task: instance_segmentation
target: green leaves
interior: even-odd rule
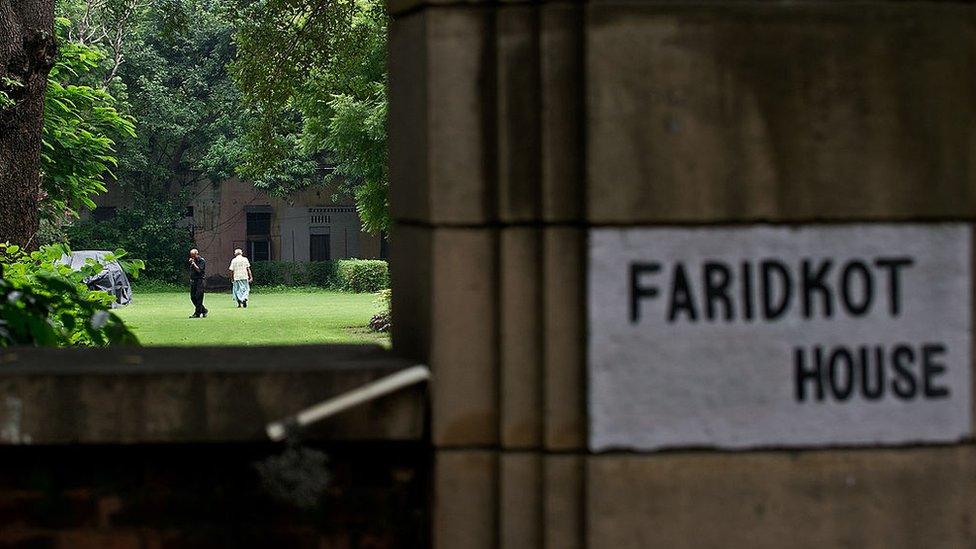
[[[66,230],[70,245],[76,249],[110,250],[120,246],[130,254],[147,259],[132,259],[122,250],[116,249],[113,256],[119,259],[123,268],[131,278],[137,278],[142,270],[148,278],[177,283],[184,282],[187,275],[185,264],[187,251],[194,246],[189,227],[179,225],[184,213],[178,202],[154,202],[137,194],[133,202],[133,207],[119,210],[114,218],[98,222],[90,220],[77,222]]]
[[[71,253],[66,245],[49,245],[27,254],[15,245],[0,243],[0,347],[15,345],[56,346],[86,346],[116,344],[138,344],[137,339],[117,316],[108,311],[115,297],[105,292],[89,290],[82,280],[101,271],[102,265],[90,259],[79,272],[61,263],[62,256]],[[130,267],[138,271],[136,261],[130,261]],[[124,257],[124,251],[119,250],[115,257]]]
[[[338,192],[354,196],[365,229],[376,232],[389,228],[386,122],[386,17],[381,0],[234,0],[231,9],[237,18],[237,56],[231,68],[247,107],[245,146],[240,173],[271,194],[285,195],[313,185],[335,184]]]
[[[106,191],[104,178],[115,177],[111,169],[119,165],[115,156],[116,139],[135,137],[135,119],[118,113],[116,99],[104,89],[86,84],[106,54],[94,47],[66,41],[65,36],[69,22],[60,17],[57,24],[61,45],[58,58],[50,74],[45,102],[43,142],[41,159],[44,196],[42,214],[46,219],[57,219],[63,216],[76,216],[80,208],[94,208],[93,197]]]

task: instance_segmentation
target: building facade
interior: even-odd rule
[[[235,249],[241,248],[252,261],[282,260],[302,262],[352,258],[374,259],[386,257],[386,243],[383,237],[362,231],[360,218],[351,199],[337,202],[333,200],[334,190],[327,187],[312,188],[287,197],[277,198],[236,177],[217,183],[202,181],[190,188],[191,198],[186,207],[186,215],[183,222],[193,234],[195,244],[203,256],[209,258],[231,258]],[[97,198],[97,209],[90,214],[96,218],[110,218],[117,209],[131,204],[132,198],[116,185]]]

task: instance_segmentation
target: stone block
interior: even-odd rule
[[[391,311],[392,324],[391,331],[394,352],[401,356],[420,361],[428,361],[430,356],[431,296],[433,278],[432,273],[432,251],[433,241],[429,229],[406,225],[396,225],[391,232],[390,261],[390,269],[392,296]]]
[[[972,445],[919,448],[737,453],[674,453],[654,455],[608,455],[587,457],[587,539],[589,547],[639,548],[652,547],[798,547],[855,547],[876,548],[965,547],[976,538],[976,447]]]
[[[433,442],[439,446],[485,445],[497,443],[499,430],[498,335],[497,231],[492,229],[428,228],[400,226],[394,231],[393,262],[393,344],[396,352],[411,359],[425,362],[432,368],[431,393]]]
[[[587,205],[589,221],[600,223],[954,219],[976,216],[976,157],[971,153],[976,136],[976,81],[960,76],[970,73],[976,53],[976,21],[973,5],[958,3],[795,3],[738,2],[685,4],[656,3],[594,4],[587,11],[586,46],[587,111]]]
[[[542,545],[543,518],[542,514],[543,480],[543,458],[539,453],[502,453],[500,457],[499,506],[499,547],[505,549],[541,549]]]
[[[438,224],[480,224],[494,216],[494,193],[495,163],[494,145],[495,61],[492,12],[487,8],[429,8],[391,21],[389,54],[390,78],[389,134],[390,146],[390,193],[391,213],[396,220]]]
[[[464,6],[478,6],[476,5],[487,3],[487,0],[386,0],[386,10],[388,14],[396,16],[399,15],[405,15],[410,12],[428,7],[439,6],[459,5]]]
[[[546,549],[582,549],[584,545],[584,466],[585,460],[584,456],[565,454],[554,454],[545,457],[544,466],[544,545]]]
[[[544,372],[543,376],[545,448],[557,450],[582,450],[586,444],[585,383],[585,330],[584,306],[585,277],[584,230],[557,226],[544,228],[543,258]]]
[[[540,229],[529,227],[509,227],[500,230],[500,318],[499,335],[500,339],[501,419],[501,442],[503,447],[527,449],[540,447],[542,442],[542,323],[542,246]]]
[[[497,235],[493,229],[435,229],[433,233],[433,279],[430,297],[432,314],[430,365],[433,371],[431,402],[433,416],[432,435],[435,446],[450,446],[494,444],[498,442],[498,402],[497,303]]]
[[[552,3],[539,6],[540,33],[541,149],[541,198],[543,219],[552,222],[572,222],[584,219],[584,162],[583,121],[585,112],[583,98],[583,7],[577,3]]]
[[[497,106],[497,216],[501,222],[534,222],[540,217],[540,125],[539,17],[537,5],[528,4],[501,5],[496,12]]]
[[[497,519],[498,505],[498,456],[496,452],[479,450],[442,450],[435,453],[434,478],[433,527],[433,549],[495,549],[498,545]]]

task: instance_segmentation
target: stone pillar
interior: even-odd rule
[[[586,287],[589,231],[605,227],[728,226],[971,221],[976,213],[976,12],[970,4],[832,3],[503,2],[390,0],[390,116],[394,350],[431,365],[431,436],[435,451],[433,540],[436,548],[531,547],[873,546],[877,547],[960,546],[976,538],[976,451],[970,438],[962,443],[908,448],[804,448],[733,451],[592,452],[588,447]]]

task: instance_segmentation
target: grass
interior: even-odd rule
[[[358,294],[309,289],[303,292],[266,292],[253,288],[247,309],[238,309],[228,293],[207,293],[204,303],[210,312],[207,318],[197,319],[187,318],[194,311],[187,292],[141,292],[136,288],[131,305],[115,311],[136,334],[143,345],[160,346],[308,344],[337,343],[373,343],[389,345],[388,335],[369,331],[366,326],[378,307],[375,294]]]

